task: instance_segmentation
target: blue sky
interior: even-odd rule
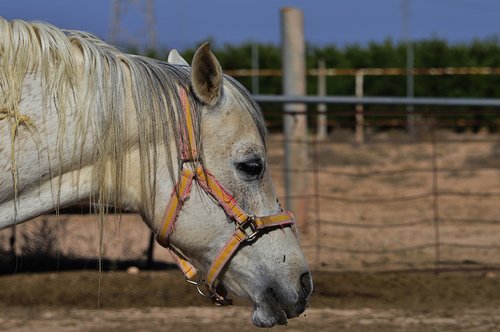
[[[403,0],[239,0],[155,0],[159,45],[164,48],[185,48],[210,38],[218,45],[226,43],[238,43],[249,40],[278,44],[280,35],[279,24],[280,7],[291,6],[303,9],[305,17],[305,35],[308,42],[316,45],[333,44],[340,46],[356,43],[364,44],[371,41],[382,41],[388,38],[397,41],[404,39]],[[500,0],[410,0],[410,35],[416,39],[438,37],[454,42],[467,42],[477,38],[487,38],[500,34]],[[8,19],[43,20],[63,28],[89,31],[104,39],[108,39],[111,25],[111,0],[89,0],[81,1],[59,0],[0,0],[0,15]],[[128,4],[128,11],[123,19],[123,25],[130,39],[140,43],[145,38],[140,23],[143,19],[139,5]]]

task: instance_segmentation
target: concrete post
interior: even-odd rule
[[[327,137],[327,119],[326,110],[327,108],[325,103],[319,103],[317,107],[318,114],[317,119],[317,137],[320,141]],[[318,62],[318,96],[326,96],[326,85],[325,64],[325,60],[321,58]]]
[[[307,193],[307,175],[305,171],[308,167],[307,138],[307,127],[306,106],[302,104],[284,104],[285,163],[284,169],[285,181],[285,186],[287,197],[286,204],[288,209],[292,210],[296,216],[300,227],[304,230],[306,229],[308,199],[303,197],[292,197]],[[303,13],[297,9],[288,7],[281,10],[281,28],[283,68],[283,94],[289,96],[298,96],[305,95],[306,89],[306,75]]]
[[[364,143],[364,108],[363,104],[356,104],[355,109],[356,128],[355,129],[355,141],[358,145]],[[355,93],[356,97],[363,97],[364,73],[362,70],[357,70],[355,78]]]

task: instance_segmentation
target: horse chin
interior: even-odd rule
[[[308,305],[313,288],[311,276],[308,271],[301,275],[297,284],[283,279],[279,281],[266,279],[260,279],[260,282],[256,282],[260,278],[252,278],[249,280],[239,275],[235,278],[233,274],[226,274],[222,285],[234,295],[250,300],[253,304],[254,309],[252,317],[253,324],[259,327],[272,327],[275,325],[286,325],[289,319],[297,317],[305,311]],[[249,282],[240,282],[245,279]]]
[[[271,327],[275,325],[287,325],[288,319],[296,317],[306,310],[308,299],[300,300],[296,292],[288,293],[288,297],[284,294],[279,295],[271,288],[261,292],[257,291],[249,292],[245,291],[240,285],[231,283],[231,286],[222,284],[222,288],[226,289],[230,289],[232,294],[252,301],[254,308],[252,319],[253,324],[259,327]],[[287,301],[284,297],[285,295],[288,300]]]
[[[252,320],[254,325],[261,327],[265,327],[269,328],[277,324],[280,325],[286,325],[288,321],[288,317],[285,311],[279,305],[275,307],[265,304],[267,305],[255,305]]]
[[[285,312],[279,307],[275,308],[267,307],[256,307],[253,313],[252,320],[255,326],[262,327],[272,327],[277,324],[280,325],[286,325],[288,321],[288,318]]]
[[[286,325],[289,319],[299,316],[306,309],[308,300],[300,297],[297,293],[293,294],[288,294],[288,296],[284,297],[285,293],[281,294],[273,289],[269,288],[254,301],[254,311],[252,319],[255,326],[262,327],[271,327],[275,325]]]

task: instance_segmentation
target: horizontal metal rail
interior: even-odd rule
[[[377,105],[400,105],[429,106],[468,106],[491,107],[500,107],[500,98],[487,99],[483,98],[444,98],[422,97],[406,98],[408,97],[366,97],[344,96],[296,96],[274,95],[253,95],[254,100],[260,103],[295,103],[316,104],[320,103],[333,104],[354,104]]]
[[[362,249],[346,248],[334,246],[326,245],[321,248],[331,251],[362,255],[380,255],[387,254],[400,253],[414,251],[419,251],[436,248],[434,243],[424,243],[415,245],[392,248],[374,249],[376,248],[366,249]],[[441,242],[439,246],[454,249],[464,249],[487,250],[493,250],[498,251],[500,250],[500,246],[496,245],[472,244],[452,243],[454,242],[446,243]],[[315,247],[313,244],[308,246],[303,246],[304,249],[314,249]]]
[[[425,68],[414,68],[409,70],[406,68],[326,68],[322,69],[314,68],[307,69],[307,75],[312,76],[354,76],[358,75],[369,76],[403,76],[411,73],[414,75],[440,76],[469,75],[500,75],[500,67],[429,67]],[[272,69],[265,68],[261,69],[230,69],[223,71],[227,74],[234,77],[248,77],[252,76],[267,77],[280,77],[284,74],[281,69]]]

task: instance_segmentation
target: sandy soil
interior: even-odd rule
[[[240,307],[236,307],[220,309],[212,308],[184,307],[186,308],[160,308],[108,310],[68,309],[40,309],[28,311],[16,308],[0,313],[0,322],[2,331],[38,331],[42,332],[63,331],[180,331],[234,331],[236,327],[240,331],[256,331],[261,329],[251,326],[248,321],[248,309]],[[422,313],[399,310],[379,310],[375,309],[345,310],[323,308],[309,310],[306,317],[301,317],[291,321],[286,327],[275,327],[270,330],[279,331],[371,331],[375,332],[394,331],[473,331],[477,332],[488,331],[498,331],[500,327],[500,309],[474,310],[467,310],[454,314],[447,312]],[[30,318],[26,318],[27,313]]]
[[[95,272],[68,272],[12,275],[0,277],[0,287],[3,291],[0,295],[0,331],[163,331],[167,330],[190,331],[233,331],[236,325],[240,331],[258,330],[250,323],[251,307],[238,300],[235,306],[219,308],[210,305],[182,280],[177,271],[157,272],[144,271],[134,275],[121,272],[105,273],[101,275],[100,309],[97,310],[97,289],[99,274]],[[313,273],[316,286],[310,308],[300,317],[290,320],[287,327],[278,327],[274,330],[301,331],[493,331],[500,329],[500,298],[498,294],[500,279],[495,273],[449,273],[437,275],[426,273],[400,274],[372,274],[366,273],[336,274],[329,272]]]

